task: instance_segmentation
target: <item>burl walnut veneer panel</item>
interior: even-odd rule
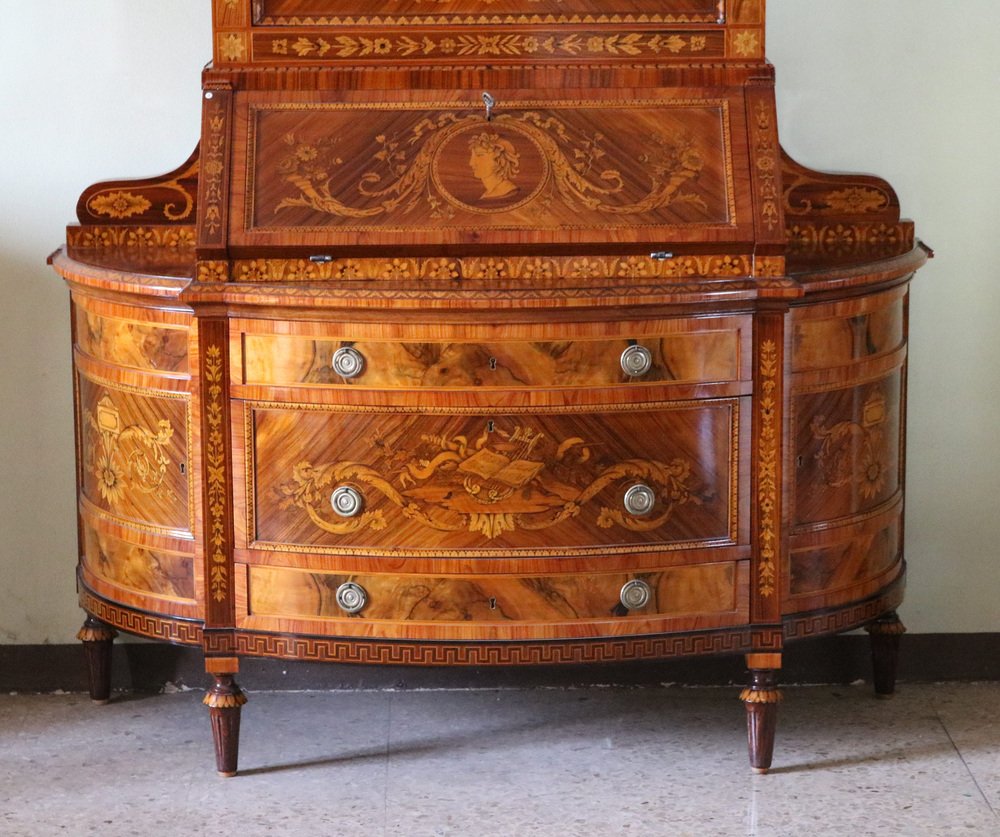
[[[136,545],[102,530],[96,525],[84,525],[83,562],[85,568],[94,576],[125,590],[169,600],[182,600],[194,605],[196,596],[193,548],[187,553]]]
[[[792,536],[789,553],[788,598],[784,609],[786,613],[815,609],[865,598],[884,585],[887,574],[899,574],[902,563],[902,504],[898,503],[872,518]]]
[[[890,354],[905,346],[908,296],[907,288],[902,287],[878,294],[829,304],[796,309],[793,314],[792,343],[793,371],[798,372],[827,369],[848,365]]]
[[[353,627],[379,636],[392,636],[392,625],[378,623],[434,623],[436,627],[482,625],[518,627],[521,636],[531,636],[526,625],[546,623],[542,631],[551,633],[553,624],[595,620],[621,620],[624,630],[640,631],[644,627],[636,622],[657,617],[707,617],[705,625],[733,624],[738,615],[739,564],[730,561],[670,568],[636,574],[602,573],[547,576],[425,576],[322,573],[272,567],[250,567],[248,577],[250,615],[344,622],[345,615],[336,600],[337,589],[346,582],[360,584],[371,597],[362,614],[352,619]],[[651,598],[647,606],[629,612],[618,599],[624,584],[636,578],[650,585]],[[330,625],[331,631],[346,630],[342,624]]]
[[[698,333],[639,339],[527,342],[398,342],[358,340],[320,340],[282,335],[245,335],[245,380],[246,384],[373,387],[378,388],[435,388],[594,387],[664,383],[711,383],[736,381],[740,375],[740,334],[732,331],[704,331]],[[364,357],[364,370],[355,378],[345,379],[331,366],[335,351],[349,345]],[[653,362],[649,371],[637,378],[624,373],[619,359],[630,345],[642,346],[649,351]]]
[[[80,350],[96,360],[122,367],[183,375],[189,374],[188,357],[188,327],[151,322],[125,316],[113,316],[91,311],[78,304],[75,308],[77,345]]]

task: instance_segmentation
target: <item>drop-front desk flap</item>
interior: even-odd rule
[[[292,246],[320,254],[329,249],[422,245],[502,248],[506,245],[625,245],[646,255],[674,243],[694,243],[703,248],[741,242],[750,251],[754,232],[747,145],[732,138],[747,136],[743,91],[706,95],[702,90],[683,96],[648,90],[638,97],[593,99],[543,91],[507,92],[503,98],[470,90],[447,95],[433,90],[372,102],[371,97],[330,92],[293,95],[254,92],[237,95],[232,180],[231,248]]]

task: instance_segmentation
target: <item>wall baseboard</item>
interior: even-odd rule
[[[618,685],[649,685],[668,682],[684,685],[717,685],[742,684],[745,674],[742,657],[715,657],[668,661],[647,661],[617,664],[527,668],[427,668],[308,663],[293,661],[247,658],[241,661],[240,683],[249,690],[272,691],[309,689],[518,688],[563,687],[603,684]],[[900,657],[899,682],[972,681],[1000,680],[1000,633],[918,634],[904,636]],[[203,689],[208,682],[200,649],[148,643],[115,643],[113,663],[113,689],[158,693],[166,683]],[[87,684],[81,646],[71,645],[0,645],[0,692],[86,692]],[[785,651],[785,667],[781,677],[783,683],[840,684],[871,679],[868,636],[851,634],[795,643]]]

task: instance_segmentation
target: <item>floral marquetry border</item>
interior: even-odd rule
[[[200,206],[199,220],[200,230],[199,239],[202,246],[221,247],[225,240],[225,228],[227,219],[229,148],[229,135],[232,95],[231,90],[219,88],[205,91],[202,128],[204,136],[202,148],[203,162],[199,196]]]
[[[216,64],[240,63],[250,59],[249,37],[246,29],[250,25],[249,10],[250,3],[245,0],[214,0],[215,60]]]
[[[730,42],[730,53],[738,57],[745,58],[757,58],[762,56],[763,52],[763,42],[759,30],[746,29],[731,33]]]
[[[194,226],[72,226],[67,228],[67,244],[72,247],[101,250],[126,248],[131,249],[162,248],[176,250],[193,250],[196,244],[196,235]]]
[[[754,274],[756,277],[772,279],[784,277],[786,274],[786,262],[785,257],[781,256],[768,257],[766,256],[756,256],[754,260]]]
[[[264,16],[258,23],[264,26],[299,26],[322,27],[358,26],[421,26],[496,24],[574,24],[578,25],[597,24],[718,24],[718,13],[702,15],[698,14],[666,14],[660,13],[638,14],[621,13],[617,14],[488,14],[473,15],[435,14],[409,16],[379,15],[346,16],[330,15],[296,16]],[[215,0],[223,6],[236,0]]]
[[[753,151],[756,155],[754,178],[758,201],[759,223],[772,237],[776,230],[780,232],[783,219],[778,200],[779,196],[778,175],[780,174],[777,162],[777,144],[772,116],[774,110],[764,99],[759,99],[756,103],[753,116]]]
[[[229,576],[227,554],[228,543],[226,521],[228,502],[227,464],[224,438],[223,380],[223,353],[219,345],[209,345],[205,348],[202,371],[205,387],[204,421],[206,426],[205,456],[207,467],[207,517],[209,561],[210,565],[209,582],[211,596],[217,602],[223,602],[227,600]]]
[[[799,256],[822,256],[831,257],[864,256],[888,257],[912,250],[915,241],[913,224],[908,222],[892,223],[877,222],[867,223],[843,223],[817,224],[805,222],[795,222],[787,226],[788,254]]]
[[[419,279],[437,281],[529,279],[544,280],[562,278],[623,280],[646,279],[685,279],[699,277],[725,278],[750,277],[752,270],[752,257],[747,255],[676,256],[661,260],[641,256],[521,257],[492,257],[349,259],[334,259],[323,264],[304,259],[269,259],[239,260],[232,263],[229,273],[231,281],[249,283],[286,283],[340,280],[377,280],[394,281]],[[218,281],[225,262],[204,262],[199,265],[199,281]]]
[[[254,40],[254,55],[259,60],[297,61],[372,60],[383,61],[389,59],[425,60],[429,58],[478,58],[497,57],[562,60],[591,57],[602,58],[646,59],[693,55],[702,58],[722,58],[725,54],[725,43],[721,32],[701,31],[650,31],[609,33],[605,30],[577,31],[559,34],[543,31],[527,33],[491,30],[466,33],[440,33],[432,30],[409,32],[403,35],[392,35],[381,29],[368,32],[315,35],[308,32],[257,35]]]

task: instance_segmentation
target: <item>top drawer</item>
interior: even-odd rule
[[[425,389],[596,387],[649,384],[698,384],[731,383],[748,379],[750,324],[746,317],[716,317],[700,319],[613,324],[614,335],[607,324],[580,324],[556,334],[546,325],[508,329],[501,335],[498,328],[434,329],[411,326],[403,333],[383,324],[272,323],[265,321],[236,321],[242,340],[243,369],[234,376],[245,384],[281,387],[339,387]]]

